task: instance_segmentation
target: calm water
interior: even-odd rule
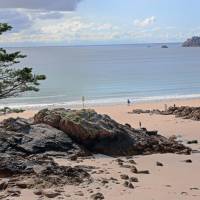
[[[30,93],[17,98],[7,99],[1,102],[1,106],[10,105],[15,105],[20,106],[25,105],[40,106],[38,105],[59,104],[68,105],[80,103],[81,96],[85,96],[88,103],[97,103],[126,102],[126,99],[129,98],[134,101],[155,100],[170,98],[200,97],[200,48],[183,48],[178,45],[169,45],[169,49],[161,49],[159,45],[152,45],[150,48],[145,45],[124,45],[102,46],[68,47],[45,47],[23,48],[9,48],[10,51],[20,50],[29,56],[22,62],[23,66],[28,66],[33,67],[36,72],[42,73],[47,75],[48,79],[42,83],[40,93]]]

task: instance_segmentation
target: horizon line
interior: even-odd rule
[[[24,45],[23,47],[23,45],[15,46],[3,46],[0,48],[26,48],[43,47],[81,47],[98,46],[114,46],[131,45],[153,45],[170,44],[180,44],[183,42],[149,42],[145,43],[141,42],[142,43],[122,43],[116,44],[118,43],[108,44],[110,43],[104,44],[82,44],[66,45],[38,45],[28,46]]]

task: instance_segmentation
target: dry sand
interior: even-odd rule
[[[133,157],[137,164],[136,167],[141,170],[149,170],[150,174],[143,175],[133,174],[129,168],[124,168],[118,165],[115,158],[98,155],[95,156],[95,158],[81,159],[77,161],[69,161],[62,159],[56,159],[61,165],[85,165],[97,167],[92,175],[95,182],[89,185],[73,186],[67,186],[63,189],[66,191],[62,199],[69,199],[73,200],[80,199],[91,199],[90,196],[94,193],[99,192],[103,193],[105,199],[112,200],[177,200],[181,199],[186,200],[200,200],[200,175],[199,171],[200,167],[200,153],[193,153],[192,155],[160,154]],[[160,134],[168,137],[172,135],[178,135],[180,139],[185,142],[188,140],[197,139],[200,143],[200,122],[189,120],[180,119],[173,116],[167,116],[143,114],[129,114],[127,113],[137,108],[148,109],[156,109],[154,108],[164,109],[164,104],[171,105],[175,104],[178,105],[200,106],[200,99],[196,99],[194,100],[179,100],[173,101],[135,104],[130,106],[124,105],[118,105],[95,107],[95,110],[100,113],[109,115],[120,123],[128,123],[137,128],[139,125],[139,121],[141,121],[142,125],[148,129],[153,130],[158,130]],[[123,186],[124,180],[120,179],[120,174],[126,174],[130,177],[138,177],[139,181],[138,183],[133,183],[136,189],[130,189]],[[21,197],[16,199],[27,200],[38,199],[31,191],[23,190]],[[23,113],[1,117],[0,120],[12,116],[16,117],[17,116],[28,118],[33,116],[36,111],[30,111],[30,110]],[[109,180],[108,184],[102,184],[102,179],[109,179],[112,177],[117,179],[117,181]],[[194,149],[200,150],[200,144],[194,145],[194,144],[189,146]],[[161,167],[156,165],[157,160],[165,165]],[[193,163],[187,163],[183,161],[187,159],[191,159]],[[130,165],[129,161],[125,158],[120,158],[125,161],[125,163]],[[84,196],[79,195],[83,195],[79,192],[82,191]]]

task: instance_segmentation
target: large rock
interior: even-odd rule
[[[188,39],[181,45],[184,47],[200,47],[200,37],[196,36],[193,37]]]
[[[150,134],[146,129],[140,130],[136,130],[127,125],[122,125],[111,119],[109,116],[97,114],[94,110],[76,110],[56,109],[52,110],[44,109],[34,116],[34,123],[44,123],[52,126],[61,130],[71,137],[73,140],[82,145],[94,153],[100,153],[113,156],[134,155],[138,154],[155,153],[165,153],[169,152],[174,153],[190,152],[190,149],[174,141],[169,140],[162,136],[154,134]]]
[[[75,144],[69,136],[60,130],[54,128],[46,124],[32,124],[27,120],[18,118],[16,119],[12,118],[5,120],[1,123],[0,134],[0,154],[5,152],[13,154],[23,154],[27,155],[43,153],[48,152],[63,152],[68,154],[69,156],[73,154],[78,154],[80,155],[85,153],[79,146]]]

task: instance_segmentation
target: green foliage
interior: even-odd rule
[[[38,85],[39,86],[40,85],[39,81],[44,80],[46,79],[45,75],[36,75],[32,73],[32,68],[25,67],[21,69],[16,69],[12,67],[13,65],[18,63],[20,62],[19,60],[26,57],[27,56],[23,55],[19,52],[9,53],[4,49],[1,48],[0,51],[0,99],[6,98],[19,95],[20,94],[27,91],[39,91]],[[12,29],[12,27],[4,23],[0,23],[0,35],[4,32],[5,32]]]
[[[0,23],[0,34],[2,34],[2,33],[12,29],[12,27],[5,23]]]

